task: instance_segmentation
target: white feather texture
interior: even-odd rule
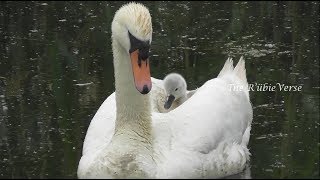
[[[143,95],[136,90],[133,80],[129,54],[130,43],[127,32],[129,31],[138,39],[151,41],[152,27],[150,14],[144,6],[134,3],[129,3],[118,10],[112,24],[112,34],[116,91],[107,98],[100,107],[93,118],[87,131],[83,147],[83,153],[78,168],[78,178],[217,178],[241,172],[245,167],[250,155],[247,146],[249,140],[252,117],[252,109],[248,92],[230,90],[230,84],[246,85],[244,60],[236,70],[229,68],[216,78],[209,80],[203,85],[186,101],[177,108],[167,113],[159,113],[153,111],[155,99],[159,93],[163,93],[163,81],[152,77],[152,89],[149,94]]]
[[[157,81],[154,80],[153,83],[154,90],[151,92],[158,92],[156,93],[151,93],[151,102],[152,110],[153,112],[157,112],[166,113],[178,107],[193,95],[196,91],[196,90],[187,91],[187,85],[185,79],[180,74],[176,73],[170,73],[163,79],[163,83],[161,80]],[[173,95],[175,98],[170,108],[168,109],[165,108],[164,105],[168,99],[168,95]]]

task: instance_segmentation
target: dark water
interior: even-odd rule
[[[319,2],[145,2],[153,18],[152,66],[151,71],[153,77],[162,78],[168,73],[173,71],[181,73],[187,79],[189,90],[198,87],[211,78],[216,77],[228,56],[234,57],[235,62],[242,54],[246,59],[248,83],[298,85],[302,86],[302,91],[281,91],[277,88],[275,92],[250,91],[251,99],[254,109],[254,115],[252,131],[249,147],[252,154],[247,174],[240,174],[248,178],[319,178]],[[114,82],[110,33],[110,25],[115,12],[124,2],[0,2],[0,178],[75,178],[85,134],[91,119],[100,105],[114,90]]]

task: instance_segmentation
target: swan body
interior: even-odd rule
[[[146,7],[136,3],[130,3],[120,8],[116,13],[112,25],[112,41],[114,60],[116,91],[109,96],[102,104],[91,121],[84,142],[82,156],[80,160],[77,173],[79,178],[206,178],[221,177],[241,172],[244,168],[250,154],[247,147],[249,141],[252,116],[252,109],[248,94],[244,61],[242,57],[234,69],[231,58],[227,60],[218,77],[207,81],[186,101],[177,108],[167,113],[159,113],[153,111],[155,97],[163,90],[164,85],[162,80],[148,77],[149,73],[148,66],[148,46],[151,42],[152,27],[151,22],[151,17]],[[230,84],[244,87],[242,91],[234,91],[230,89]]]

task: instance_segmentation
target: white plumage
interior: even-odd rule
[[[231,91],[230,84],[246,87],[247,85],[244,59],[241,58],[234,70],[232,60],[228,59],[218,77],[208,81],[198,89],[195,94],[177,108],[167,113],[153,112],[152,107],[158,93],[163,93],[163,81],[152,78],[152,89],[150,93],[145,95],[140,94],[134,86],[128,51],[130,44],[126,31],[130,31],[134,36],[141,40],[151,40],[152,29],[151,24],[151,18],[148,11],[144,6],[134,3],[129,3],[118,10],[112,24],[116,92],[110,95],[101,105],[91,122],[86,135],[83,148],[83,154],[79,163],[78,172],[78,178],[206,178],[221,177],[241,172],[244,168],[250,154],[247,147],[249,141],[252,116],[252,110],[247,89],[240,91]]]
[[[192,91],[187,90],[187,85],[185,79],[180,74],[176,73],[169,73],[163,80],[158,80],[154,79],[153,82],[153,86],[156,87],[151,93],[151,102],[152,110],[153,112],[157,112],[166,113],[178,107],[193,95],[196,91],[197,90],[190,90]],[[169,105],[171,104],[170,108],[165,108],[165,104]],[[173,100],[169,100],[170,95],[174,97],[174,99]],[[172,103],[167,103],[170,102]]]

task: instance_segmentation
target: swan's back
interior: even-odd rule
[[[235,71],[233,66],[224,72],[220,73],[219,77],[208,81],[196,91],[190,99],[177,108],[166,114],[160,118],[158,114],[154,113],[154,128],[160,124],[163,130],[167,122],[167,127],[166,134],[159,132],[158,136],[167,136],[167,139],[162,137],[155,137],[160,139],[158,145],[155,149],[162,149],[164,156],[166,160],[161,163],[159,170],[163,170],[161,174],[167,174],[163,178],[170,177],[181,177],[181,173],[188,177],[220,177],[240,172],[245,166],[246,161],[248,161],[250,154],[246,146],[249,140],[252,117],[252,109],[248,94],[245,90],[241,91],[234,91],[230,90],[230,84],[246,85],[246,80],[242,79],[238,75],[246,71],[242,69]],[[225,65],[229,66],[232,60],[228,60]],[[242,60],[238,62],[243,66],[244,61]],[[167,145],[164,148],[163,144]]]

